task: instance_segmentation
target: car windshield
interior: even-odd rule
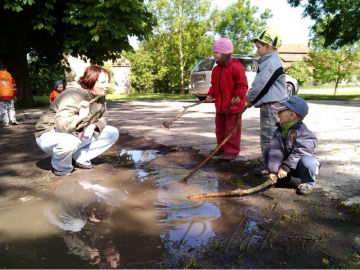
[[[192,70],[193,72],[210,71],[212,70],[215,64],[215,60],[213,58],[207,57],[205,58],[200,60]],[[236,56],[232,58],[239,60],[242,64],[247,72],[256,72],[256,61],[253,60],[255,59],[237,58]]]
[[[205,71],[211,71],[215,63],[215,60],[211,58],[205,58],[201,60],[200,60],[194,68],[193,70],[194,72]]]
[[[244,67],[246,72],[256,72],[256,68],[255,61],[252,59],[238,59],[242,64]]]

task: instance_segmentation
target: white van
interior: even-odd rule
[[[208,92],[210,86],[211,78],[211,72],[215,65],[215,61],[213,57],[206,57],[198,61],[198,62],[192,70],[190,74],[190,78],[189,93],[198,96],[199,100],[203,100],[206,96]],[[258,58],[251,56],[240,55],[234,54],[231,58],[237,59],[241,62],[244,67],[248,83],[249,88],[250,88],[255,77],[258,64]],[[295,95],[298,91],[299,88],[298,81],[292,77],[286,74],[287,92],[288,96]]]

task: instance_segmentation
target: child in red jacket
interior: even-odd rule
[[[49,100],[51,104],[57,96],[64,90],[63,82],[62,80],[58,80],[54,82],[54,89],[50,95],[50,96]]]
[[[217,144],[219,145],[231,131],[236,124],[237,114],[241,112],[245,105],[248,86],[245,70],[241,63],[238,60],[230,58],[233,51],[232,42],[226,38],[221,38],[216,40],[213,47],[214,58],[217,64],[212,71],[211,78],[211,85],[206,98],[206,102],[212,102],[215,98],[216,115],[215,120]],[[234,160],[240,151],[241,129],[241,122],[239,127],[229,140],[219,149],[219,153],[222,154],[221,158],[225,160]]]

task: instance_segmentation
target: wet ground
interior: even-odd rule
[[[252,172],[258,165],[256,157],[227,162],[216,159],[212,160],[185,184],[178,182],[205,157],[191,147],[166,146],[154,140],[122,134],[115,146],[94,161],[96,169],[89,170],[77,169],[71,176],[64,178],[53,176],[50,170],[50,158],[36,147],[32,133],[35,120],[23,121],[21,126],[1,129],[0,154],[0,256],[1,268],[230,268],[360,268],[360,217],[349,212],[337,199],[329,197],[323,189],[317,189],[311,196],[298,196],[290,186],[275,187],[244,197],[188,200],[187,195],[219,190],[254,187],[266,180]]]

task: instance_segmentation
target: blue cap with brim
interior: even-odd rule
[[[54,83],[54,89],[56,89],[58,85],[63,84],[63,81],[61,80],[56,80]]]
[[[298,114],[301,118],[303,118],[307,115],[308,111],[308,106],[305,100],[299,97],[295,96],[291,96],[286,98],[281,101],[280,101],[279,105],[273,105],[272,108],[279,112],[282,111],[289,109],[293,111]]]

